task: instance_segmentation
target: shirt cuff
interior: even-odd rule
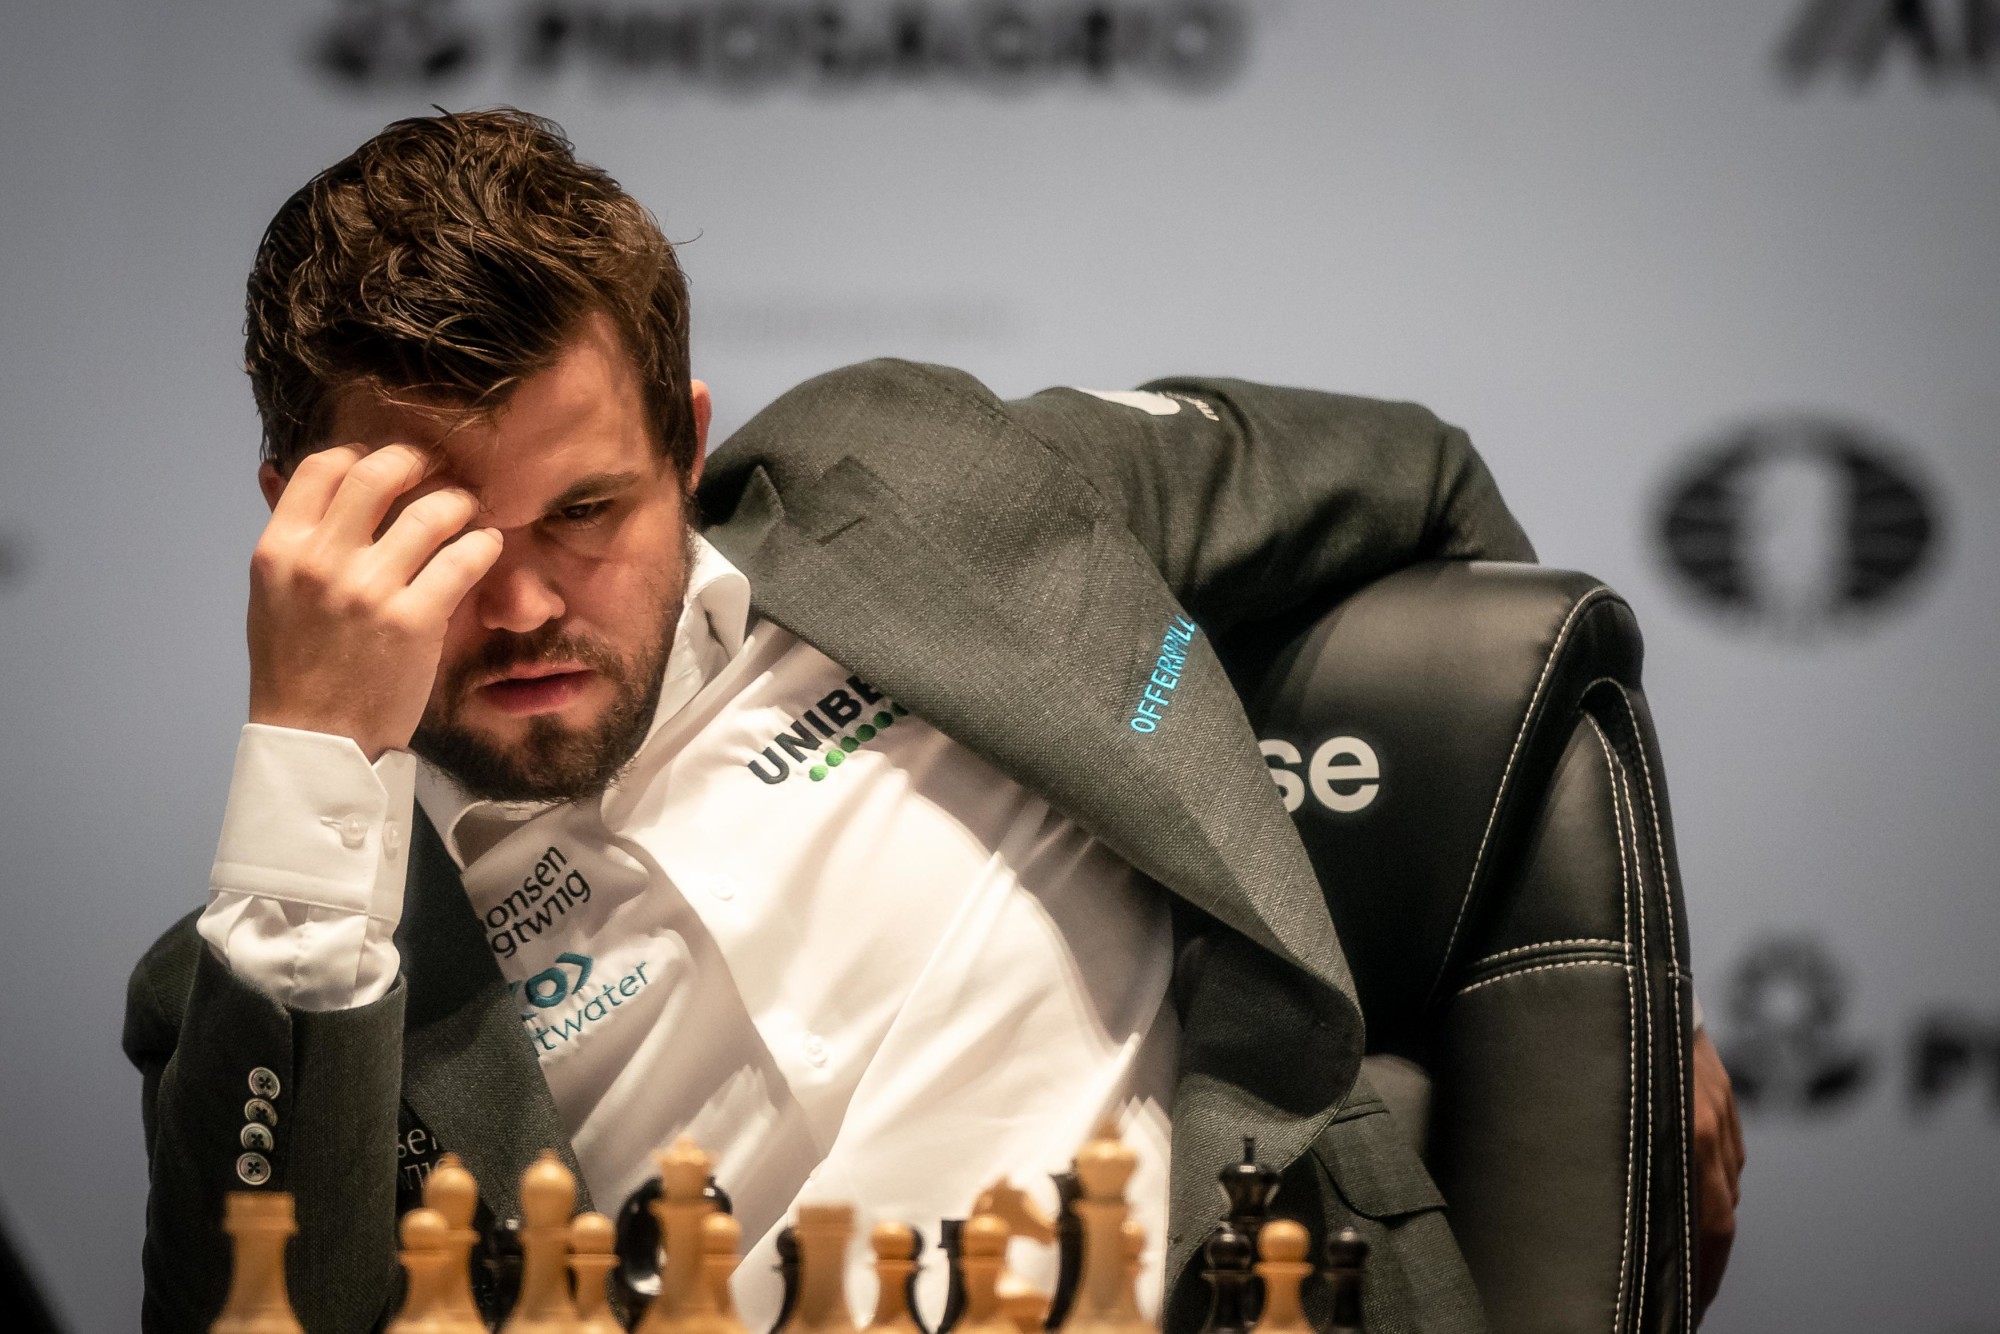
[[[370,1004],[392,988],[400,962],[392,938],[401,916],[411,827],[416,758],[406,750],[388,750],[372,766],[351,738],[249,723],[241,735],[205,908],[196,929],[231,971],[290,1007],[311,1010],[345,1009]]]

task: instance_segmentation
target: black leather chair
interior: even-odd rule
[[[1226,661],[1259,664],[1236,678],[1327,893],[1369,1027],[1366,1073],[1435,1176],[1496,1334],[1692,1329],[1691,1010],[1687,935],[1658,750],[1640,682],[1642,642],[1630,607],[1589,576],[1525,565],[1444,563],[1404,570],[1363,589],[1295,637],[1223,646]]]

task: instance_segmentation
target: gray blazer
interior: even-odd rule
[[[1179,410],[1163,416],[1065,389],[1004,403],[971,378],[943,368],[881,360],[818,377],[779,399],[710,457],[698,499],[707,537],[750,577],[755,609],[853,670],[1076,820],[1171,895],[1176,917],[1175,1001],[1182,1033],[1173,1115],[1167,1328],[1197,1329],[1207,1301],[1192,1254],[1221,1208],[1214,1176],[1255,1134],[1260,1158],[1286,1171],[1279,1209],[1322,1229],[1354,1223],[1374,1240],[1369,1308],[1372,1331],[1477,1331],[1484,1321],[1434,1186],[1359,1073],[1364,1027],[1323,896],[1222,664],[1234,642],[1262,625],[1325,606],[1400,565],[1435,558],[1532,559],[1531,548],[1463,434],[1418,407],[1224,380],[1158,381]],[[420,818],[399,941],[403,977],[374,1005],[330,1014],[289,1010],[230,975],[182,919],[140,961],[129,986],[124,1049],[141,1072],[151,1179],[145,1259],[147,1329],[205,1331],[227,1286],[221,1196],[234,1188],[252,1069],[277,1075],[270,1186],[295,1193],[301,1230],[289,1253],[294,1303],[314,1333],[373,1328],[396,1288],[394,1223],[440,1145],[464,1157],[496,1216],[511,1216],[518,1173],[544,1146],[575,1157],[448,855]],[[1152,681],[1168,629],[1199,625],[1171,692]]]

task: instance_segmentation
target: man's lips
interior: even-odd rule
[[[559,710],[577,697],[590,683],[596,674],[589,669],[563,664],[532,664],[513,669],[506,675],[477,688],[477,696],[509,715],[522,716]]]

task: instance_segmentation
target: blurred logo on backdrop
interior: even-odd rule
[[[325,26],[312,53],[316,64],[325,73],[347,84],[389,87],[423,86],[448,80],[470,68],[480,47],[473,29],[460,17],[450,0],[344,0],[336,17]]]
[[[1837,418],[1803,415],[1761,419],[1738,427],[1694,451],[1667,486],[1656,529],[1666,563],[1690,596],[1733,621],[1795,639],[1809,639],[1829,629],[1860,625],[1902,602],[1936,558],[1940,528],[1939,503],[1902,448],[1865,427]]]
[[[1806,85],[1826,76],[1841,76],[1853,87],[1867,86],[1894,63],[1903,63],[1932,85],[1985,86],[2000,93],[2000,0],[1804,0],[1776,50],[1776,62],[1781,75],[1795,85]]]
[[[1871,1087],[1901,1080],[1910,1112],[1922,1115],[1968,1097],[1982,1100],[1995,1121],[2000,1123],[2000,1015],[1986,1016],[1964,1006],[1932,1006],[1906,1025],[1898,1054],[1893,1043],[1855,1035],[1847,1027],[1849,973],[1820,938],[1791,934],[1754,942],[1737,961],[1724,983],[1725,1013],[1716,1017],[1727,1021],[1717,1043],[1743,1106],[1752,1112],[1821,1117],[1857,1107]]]
[[[1726,998],[1731,1030],[1725,1063],[1745,1105],[1799,1111],[1816,1111],[1839,1105],[1861,1090],[1872,1071],[1871,1059],[1841,1032],[1847,993],[1845,975],[1819,941],[1786,937],[1754,945],[1730,976]]]
[[[1006,92],[1059,83],[1101,86],[1137,80],[1185,92],[1214,89],[1228,83],[1243,65],[1249,34],[1247,11],[1237,0],[722,0],[497,0],[478,6],[446,0],[340,0],[307,49],[310,66],[338,84],[361,91],[436,88],[495,65],[523,77],[575,76],[624,85],[646,84],[743,94],[792,88],[831,91],[948,82]]]

